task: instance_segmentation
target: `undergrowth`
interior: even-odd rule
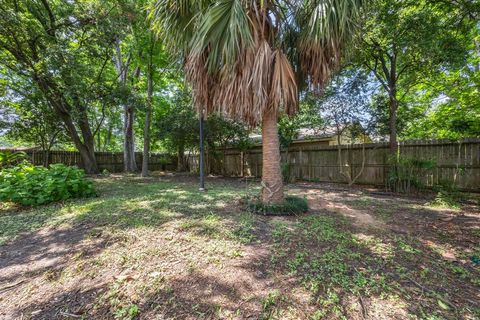
[[[304,213],[308,211],[308,204],[306,199],[298,197],[292,196],[286,196],[284,202],[280,204],[265,204],[258,200],[255,200],[248,203],[248,207],[249,211],[257,214],[268,215],[296,215]]]

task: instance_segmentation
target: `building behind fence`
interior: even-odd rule
[[[29,161],[35,165],[43,165],[61,163],[71,166],[76,166],[83,168],[82,160],[79,152],[71,151],[44,151],[33,149],[23,150],[5,149],[1,151],[20,151],[25,153]],[[107,170],[110,172],[122,172],[124,168],[123,152],[95,152],[98,167],[100,171]],[[153,171],[166,170],[176,170],[176,159],[167,154],[159,153],[152,153],[149,157],[149,170]],[[141,170],[143,155],[141,152],[136,152],[135,155],[138,169]]]
[[[356,183],[382,186],[388,181],[390,164],[391,163],[388,143],[376,143],[360,145],[346,145],[340,146],[333,146],[309,144],[307,145],[293,142],[289,148],[288,152],[282,151],[282,163],[289,163],[290,179],[299,180],[325,182],[348,182],[347,177],[358,177]],[[440,140],[425,140],[407,141],[399,143],[400,157],[404,159],[423,161],[430,161],[434,164],[432,168],[416,171],[417,179],[427,186],[444,185],[454,185],[460,189],[480,191],[480,139],[471,138],[455,142]],[[262,173],[262,162],[261,145],[244,152],[229,148],[225,153],[225,159],[216,162],[210,172],[230,176],[251,176],[260,177]],[[196,168],[196,161],[192,161],[191,167]]]

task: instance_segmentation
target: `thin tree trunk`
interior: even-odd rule
[[[153,83],[153,73],[151,61],[151,55],[150,57],[147,72],[147,103],[145,116],[144,133],[143,157],[142,170],[141,176],[146,178],[149,174],[148,164],[150,148],[150,129],[151,123],[152,105]]]
[[[104,152],[108,150],[107,149],[111,142],[113,127],[112,123],[110,122],[108,126],[108,127],[105,139],[104,138],[103,149]]]
[[[185,171],[184,158],[184,146],[182,145],[180,145],[177,150],[177,170],[178,172],[182,172]]]
[[[129,104],[128,101],[124,101],[123,110],[123,120],[124,124],[123,129],[124,139],[123,143],[124,147],[124,172],[135,172],[137,169],[135,158],[134,135],[133,127],[134,125],[134,107]],[[121,41],[117,38],[115,42],[115,49],[114,62],[119,78],[120,85],[126,88],[127,84],[128,72],[131,60],[131,54],[128,55],[125,61],[124,61],[121,49]]]
[[[280,148],[277,123],[277,116],[275,113],[266,111],[263,116],[262,131],[262,158],[263,162],[262,167],[262,201],[265,203],[280,203],[284,201],[283,184],[281,170],[281,163]]]
[[[227,167],[226,158],[227,146],[226,148],[227,143],[224,143],[223,146],[223,164],[222,166],[223,176],[227,176]]]
[[[134,134],[133,128],[134,122],[134,112],[133,107],[124,106],[124,168],[125,172],[135,172],[137,169],[135,157]]]
[[[50,151],[46,149],[44,149],[43,152],[43,166],[47,168],[49,165],[49,159]]]
[[[389,122],[390,140],[390,151],[392,155],[396,154],[398,149],[397,134],[397,120],[398,102],[396,98],[394,93],[390,95],[390,118]]]
[[[102,148],[101,133],[99,129],[96,135],[96,150],[99,151],[103,151]]]

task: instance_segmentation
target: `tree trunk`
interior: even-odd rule
[[[51,106],[63,122],[67,131],[75,146],[79,152],[84,166],[84,170],[89,174],[94,174],[99,172],[94,151],[94,143],[85,108],[77,105],[75,111],[78,111],[79,117],[78,125],[80,128],[83,140],[80,138],[79,133],[72,117],[71,112],[72,107],[67,101],[55,84],[47,78],[34,73],[34,80],[39,86],[45,97]]]
[[[137,169],[135,158],[134,135],[133,127],[134,123],[134,109],[125,104],[124,109],[124,172],[135,172]]]
[[[279,142],[277,122],[277,114],[270,111],[268,111],[263,114],[262,133],[262,201],[265,203],[280,203],[284,201],[283,184],[281,170],[280,146]]]
[[[150,148],[150,129],[151,123],[152,105],[153,83],[153,72],[152,67],[150,62],[149,64],[147,74],[147,103],[145,116],[144,133],[143,158],[142,167],[142,171],[141,176],[146,178],[149,174],[148,164]]]
[[[103,149],[101,149],[105,152],[106,152],[109,145],[110,145],[113,132],[113,125],[110,121],[109,123],[105,139],[104,138]]]
[[[389,122],[390,140],[390,151],[392,155],[396,154],[398,149],[397,134],[397,118],[398,102],[395,96],[395,94],[391,94],[390,97],[390,118]]]
[[[184,153],[184,146],[179,146],[177,150],[177,172],[181,172],[185,171],[185,167],[184,162],[185,164]]]
[[[95,154],[91,152],[83,145],[79,147],[77,145],[77,148],[80,154],[84,167],[85,172],[89,174],[94,174],[99,172],[95,156]]]
[[[123,109],[124,124],[123,129],[124,139],[123,143],[124,147],[124,172],[135,172],[137,169],[135,158],[134,135],[133,129],[134,123],[134,107],[128,103],[128,98],[126,98],[124,102]],[[118,37],[115,42],[115,54],[113,58],[118,75],[118,78],[121,86],[126,87],[127,85],[128,72],[131,61],[131,56],[129,53],[124,61],[121,48],[121,42]]]
[[[43,165],[44,167],[48,168],[49,164],[50,152],[50,150],[46,149],[42,150],[44,151],[43,160]]]

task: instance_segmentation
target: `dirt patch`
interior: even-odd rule
[[[376,190],[326,185],[292,186],[288,193],[306,196],[310,205],[310,212],[296,217],[266,217],[247,214],[239,204],[240,193],[246,190],[245,182],[239,179],[209,178],[210,191],[204,195],[196,192],[196,178],[191,176],[158,175],[148,179],[119,176],[99,179],[102,197],[69,203],[70,222],[52,227],[45,226],[26,233],[0,247],[0,319],[73,319],[82,317],[96,319],[305,319],[313,317],[327,319],[402,319],[430,314],[447,319],[474,319],[480,311],[479,265],[472,259],[480,253],[480,213],[477,206],[466,206],[458,210],[432,209],[423,198],[412,199],[395,195],[375,194]]]
[[[376,218],[366,210],[356,208],[344,204],[339,201],[339,197],[341,198],[351,196],[358,196],[345,191],[337,193],[331,192],[325,192],[321,190],[311,189],[291,189],[290,193],[300,196],[305,196],[308,200],[310,210],[311,209],[319,212],[324,211],[336,212],[352,220],[352,223],[360,227],[370,227],[382,229],[385,229],[385,223],[382,221]]]

